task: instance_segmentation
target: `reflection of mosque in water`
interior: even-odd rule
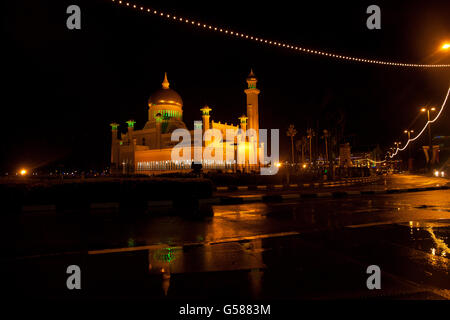
[[[162,287],[165,295],[168,294],[172,274],[206,273],[215,272],[235,271],[242,270],[248,272],[249,287],[251,288],[251,294],[255,297],[260,296],[262,278],[264,266],[262,254],[263,250],[262,245],[263,239],[256,239],[244,242],[221,242],[198,246],[170,247],[165,247],[154,249],[148,251],[148,268],[150,274],[161,274],[162,278]]]

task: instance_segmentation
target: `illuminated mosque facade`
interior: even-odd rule
[[[203,171],[216,170],[221,170],[225,172],[246,172],[259,171],[261,164],[259,160],[265,146],[259,140],[259,135],[245,137],[244,143],[238,142],[236,135],[226,135],[231,131],[245,134],[248,129],[254,129],[258,134],[259,126],[258,97],[260,90],[256,87],[257,79],[252,70],[247,78],[247,87],[244,91],[247,98],[246,114],[239,117],[239,125],[217,122],[210,119],[211,108],[207,106],[200,108],[202,121],[194,122],[194,129],[188,130],[186,125],[183,121],[183,100],[175,90],[171,89],[166,72],[161,88],[152,94],[148,101],[148,120],[142,129],[136,130],[134,120],[127,121],[128,131],[119,135],[118,129],[119,124],[111,123],[112,132],[111,153],[111,173],[126,174],[134,173],[151,174],[191,171],[195,153],[203,155],[210,144],[214,142],[214,146],[223,150],[220,155],[215,155],[216,150],[211,152],[215,159],[202,157],[201,162]],[[177,129],[183,129],[190,134],[190,155],[181,160],[174,160],[172,152],[180,141],[172,141],[172,133]],[[222,135],[221,141],[214,141],[215,137],[210,140],[205,139],[204,133],[209,129],[218,129]],[[238,153],[245,155],[239,161]],[[257,161],[248,161],[252,157]],[[194,132],[201,132],[200,136]]]

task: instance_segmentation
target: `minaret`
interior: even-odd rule
[[[244,115],[243,115],[237,119],[241,120],[240,121],[240,123],[241,129],[243,134],[245,134],[247,127],[247,119],[249,118]]]
[[[206,105],[204,107],[199,110],[202,112],[203,128],[204,132],[206,132],[210,127],[210,115],[209,113],[211,110],[213,110]]]
[[[112,129],[111,153],[111,161],[110,172],[114,174],[118,167],[119,158],[118,155],[119,155],[118,148],[118,130],[119,124],[115,123],[111,123],[110,125]]]
[[[133,140],[134,136],[133,138],[134,126],[136,122],[133,120],[129,120],[125,122],[128,124],[128,138],[130,145],[132,144]]]
[[[254,74],[252,69],[246,80],[249,87],[245,90],[247,97],[247,112],[248,120],[247,129],[254,129],[257,137],[257,145],[259,145],[259,120],[258,101],[258,97],[260,90],[256,88],[257,80]]]
[[[136,122],[132,119],[125,122],[128,124],[128,136],[129,150],[126,163],[126,173],[134,173],[135,167],[135,156],[136,144],[136,140],[134,136],[134,126]]]

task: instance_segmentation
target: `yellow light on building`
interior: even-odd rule
[[[450,43],[446,43],[444,44],[443,44],[441,48],[444,50],[446,50],[450,48]]]
[[[281,164],[282,163],[279,162],[275,163],[275,166],[279,168],[280,166],[281,168]]]
[[[24,176],[25,175],[27,174],[27,170],[25,169],[21,169],[20,171],[20,175]]]

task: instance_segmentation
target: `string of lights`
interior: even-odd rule
[[[443,111],[448,99],[450,92],[450,88],[449,86],[447,93],[440,109],[438,113],[434,119],[432,120],[427,121],[427,122],[420,132],[413,138],[408,139],[408,140],[404,147],[400,148],[397,145],[395,152],[389,155],[391,159],[392,158],[396,155],[397,155],[399,151],[403,151],[408,147],[409,143],[414,141],[418,139],[423,133],[426,130],[427,126],[434,122],[439,118]]]
[[[237,32],[229,29],[204,23],[191,19],[174,15],[148,7],[140,6],[131,2],[120,0],[111,0],[114,4],[121,5],[169,20],[193,26],[198,28],[212,31],[227,35],[236,38],[240,38],[256,42],[275,47],[281,47],[309,54],[323,56],[336,59],[372,64],[392,66],[423,68],[450,68],[450,64],[426,64],[408,63],[370,59],[349,56],[311,49],[277,41],[267,39],[244,33]],[[449,87],[447,94],[439,112],[433,120],[428,121],[421,131],[413,138],[409,139],[403,148],[397,147],[395,152],[389,155],[392,159],[399,151],[403,151],[408,147],[409,143],[418,139],[423,133],[428,125],[436,121],[441,114],[447,101],[450,91]],[[387,160],[377,161],[366,159],[373,163],[383,163]]]
[[[199,28],[212,31],[230,36],[236,38],[240,38],[256,42],[275,47],[287,48],[288,49],[309,54],[322,56],[335,59],[363,63],[382,65],[403,67],[426,68],[450,68],[450,64],[426,64],[406,63],[362,58],[343,55],[302,47],[283,42],[266,39],[265,38],[231,30],[227,28],[212,25],[204,23],[191,19],[174,15],[151,8],[143,6],[141,6],[131,2],[120,0],[110,0],[115,4],[127,7],[169,20],[174,21]]]

